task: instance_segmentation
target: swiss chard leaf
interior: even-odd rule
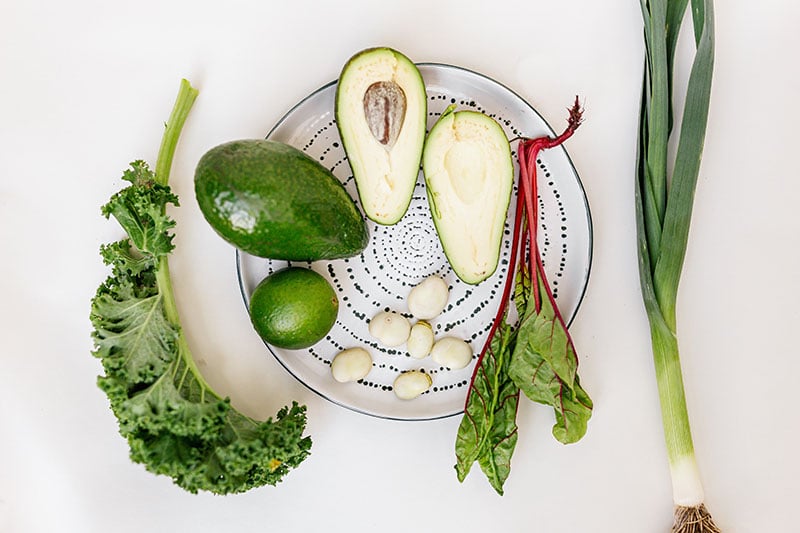
[[[543,273],[539,271],[538,279],[541,308],[537,313],[534,304],[534,294],[528,296],[528,307],[519,326],[516,345],[513,351],[509,368],[510,377],[525,395],[533,401],[554,407],[556,422],[553,428],[553,436],[564,444],[575,442],[585,434],[593,405],[588,395],[580,386],[577,374],[577,357],[565,324],[555,309],[543,278]]]
[[[529,351],[541,357],[552,370],[568,387],[572,389],[577,371],[578,361],[574,347],[565,325],[556,312],[553,303],[546,296],[546,288],[541,276],[537,276],[541,306],[538,313],[534,305],[528,305],[524,315],[520,321],[515,353],[522,351]],[[528,301],[533,302],[533,296],[529,294]]]
[[[525,261],[521,261],[516,270],[516,274],[514,278],[514,285],[512,301],[518,314],[524,315],[527,308],[528,301],[528,297],[532,294],[531,289],[532,285],[531,274],[526,265]],[[523,220],[523,227],[525,226]]]
[[[577,377],[572,388],[568,387],[553,371],[539,353],[525,349],[518,349],[514,354],[509,371],[512,378],[526,396],[533,401],[553,407],[556,420],[552,432],[555,438],[565,444],[577,442],[586,433],[588,421],[591,416],[593,405],[588,395],[582,388]]]
[[[508,364],[516,333],[508,324],[503,323],[498,328],[487,351],[480,361],[468,394],[465,410],[456,438],[457,475],[459,480],[463,482],[476,460],[492,486],[499,494],[503,495],[503,486],[510,472],[510,462],[517,440],[517,426],[515,421],[519,398],[519,389],[508,376]]]

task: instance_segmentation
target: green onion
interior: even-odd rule
[[[668,172],[668,146],[673,136],[673,73],[678,36],[689,0],[640,0],[643,18],[646,53],[640,120],[636,188],[635,192],[640,277],[643,298],[651,330],[652,346],[675,504],[674,532],[719,532],[704,504],[704,494],[694,453],[682,378],[676,329],[676,307],[678,286],[685,255],[694,197],[706,130],[714,59],[714,21],[712,0],[692,0],[691,5],[696,49],[685,96],[685,104],[672,172]]]

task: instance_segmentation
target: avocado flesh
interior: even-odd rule
[[[426,143],[423,156],[423,167],[432,217],[445,254],[456,275],[465,283],[476,284],[490,277],[497,267],[514,177],[514,172],[509,142],[501,127],[492,119],[484,114],[471,111],[454,112],[450,107],[432,128]]]
[[[391,225],[400,220],[408,208],[418,176],[426,130],[427,99],[424,82],[416,66],[403,54],[388,48],[376,48],[360,52],[348,61],[339,78],[336,95],[336,115],[337,125],[357,186],[362,207],[367,217],[380,224]]]

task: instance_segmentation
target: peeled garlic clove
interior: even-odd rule
[[[473,354],[472,350],[469,344],[462,340],[454,337],[444,337],[435,343],[431,351],[431,356],[434,361],[439,364],[453,370],[464,368],[471,362]]]
[[[384,345],[388,347],[394,347],[405,343],[409,336],[411,327],[408,319],[397,313],[384,311],[379,313],[373,317],[369,324],[369,333]]]
[[[449,291],[447,283],[441,278],[437,276],[430,276],[414,287],[410,292],[407,299],[407,304],[410,312],[417,318],[423,320],[427,320],[437,317],[443,310],[447,303],[449,295]]]
[[[367,350],[360,348],[351,348],[343,351],[336,355],[331,363],[331,371],[334,378],[339,382],[348,382],[357,381],[365,377],[370,371],[372,367],[372,358]]]
[[[424,321],[419,321],[411,328],[409,337],[407,341],[407,350],[410,356],[417,359],[421,359],[427,356],[430,352],[434,342],[434,334],[431,325]]]
[[[410,400],[417,397],[429,389],[432,384],[432,378],[427,374],[423,372],[414,370],[402,373],[394,380],[393,389],[397,397],[403,400]]]

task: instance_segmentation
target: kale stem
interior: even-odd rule
[[[156,181],[162,185],[168,185],[173,158],[181,132],[189,113],[198,94],[198,90],[194,89],[186,79],[181,79],[178,95],[172,111],[167,122],[158,155],[155,169]]]
[[[188,115],[198,95],[198,90],[192,87],[186,79],[182,79],[177,97],[171,113],[166,125],[157,159],[155,174],[157,183],[168,187],[172,163],[180,135]],[[156,279],[159,291],[162,297],[162,304],[166,318],[178,330],[177,351],[204,389],[212,393],[212,388],[204,379],[196,364],[189,348],[188,342],[180,325],[180,321],[169,268],[168,256],[165,255],[159,258],[156,274]]]
[[[179,138],[189,112],[198,94],[197,90],[192,87],[186,79],[182,79],[177,97],[164,131],[156,163],[156,182],[168,187],[172,162]],[[160,260],[156,275],[159,288],[163,296],[163,304],[166,317],[173,325],[179,328],[180,324],[177,308],[173,293],[167,257],[163,256]]]

